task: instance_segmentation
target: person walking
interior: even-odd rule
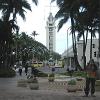
[[[91,59],[87,65],[86,68],[86,75],[87,73],[86,80],[86,85],[84,90],[85,92],[85,96],[88,97],[90,91],[91,95],[92,96],[96,96],[94,95],[95,91],[95,85],[96,77],[96,73],[97,67],[93,59]]]
[[[26,63],[25,68],[25,73],[27,76],[28,70],[28,63]]]
[[[25,73],[27,76],[28,71],[28,67],[25,67]]]
[[[20,65],[19,68],[19,75],[22,76],[22,65]]]

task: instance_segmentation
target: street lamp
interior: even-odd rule
[[[67,58],[67,68],[68,66],[68,33],[71,28],[70,26],[67,30],[67,56],[66,54]]]

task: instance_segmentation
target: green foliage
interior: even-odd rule
[[[61,59],[61,55],[59,53],[55,52],[53,52],[52,56],[53,54],[53,59],[56,60],[57,60]]]
[[[39,72],[38,75],[38,77],[47,77],[48,75],[48,74],[41,72]]]
[[[11,68],[0,68],[0,77],[14,77],[16,75],[15,71]]]
[[[50,73],[52,74],[49,74],[48,79],[49,82],[54,82],[55,77],[54,73]]]
[[[77,76],[86,77],[86,72],[82,71],[76,71],[78,72],[74,72],[73,75],[73,76]]]
[[[54,73],[52,73],[48,75],[50,76],[48,77],[54,77],[55,76]]]
[[[73,74],[73,76],[77,77],[78,76],[82,77],[86,77],[86,72],[82,71],[74,71]],[[66,73],[61,73],[59,74],[64,75],[69,76],[68,72],[64,72]]]
[[[68,85],[76,85],[76,80],[72,79],[73,80],[68,81]]]

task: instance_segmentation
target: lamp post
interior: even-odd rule
[[[67,68],[68,66],[68,34],[70,28],[71,28],[70,26],[67,30],[67,56],[66,54],[67,58]]]

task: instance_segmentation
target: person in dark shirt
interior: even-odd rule
[[[95,87],[96,75],[97,67],[93,59],[91,59],[86,67],[86,75],[87,73],[86,80],[86,86],[84,92],[85,90],[85,96],[88,96],[90,91],[92,97],[93,96],[94,96],[95,91]]]

